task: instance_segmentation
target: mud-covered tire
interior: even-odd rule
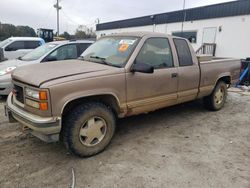
[[[86,103],[75,108],[66,116],[63,122],[63,126],[61,134],[64,143],[66,147],[71,153],[76,155],[80,157],[88,157],[96,154],[101,152],[107,147],[111,140],[115,132],[116,123],[116,119],[114,114],[111,109],[110,109],[105,105],[101,103],[93,102],[89,102],[91,103]],[[92,138],[96,139],[96,143],[88,141],[88,138],[92,139]],[[102,125],[105,125],[105,131],[101,130],[103,129]],[[98,139],[93,137],[97,135],[98,135]],[[85,136],[88,132],[89,137]],[[82,137],[82,131],[85,134]]]
[[[223,81],[219,81],[215,87],[213,91],[210,95],[203,98],[203,102],[206,109],[213,111],[217,111],[221,109],[224,105],[226,101],[227,95],[227,86],[225,82]]]

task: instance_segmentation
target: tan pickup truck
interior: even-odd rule
[[[225,102],[227,94],[227,88],[238,81],[240,70],[240,60],[218,58],[209,61],[199,62],[189,42],[185,39],[157,33],[137,32],[139,33],[125,33],[102,37],[85,51],[80,59],[61,62],[52,62],[44,64],[38,64],[17,68],[12,75],[14,87],[13,91],[7,98],[6,113],[11,121],[16,120],[29,128],[32,134],[47,142],[62,139],[69,151],[81,157],[94,155],[102,151],[110,142],[114,134],[116,125],[116,119],[147,112],[196,99],[203,98],[205,107],[211,110],[218,110],[222,108]]]

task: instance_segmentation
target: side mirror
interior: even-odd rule
[[[150,65],[143,63],[134,63],[132,67],[131,72],[138,72],[151,74],[154,73],[154,67]]]
[[[57,58],[55,57],[50,56],[46,57],[43,61],[43,62],[56,61],[57,61]]]

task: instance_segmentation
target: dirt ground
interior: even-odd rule
[[[209,112],[204,109],[200,101],[193,102],[172,107],[147,114],[119,120],[116,134],[110,146],[102,153],[90,158],[81,159],[69,154],[60,143],[47,144],[21,131],[19,124],[9,124],[4,116],[3,105],[3,99],[0,105],[0,188],[27,187],[54,187],[67,188],[71,186],[72,178],[71,170],[74,169],[76,181],[76,187],[147,187],[203,187],[223,187],[227,188],[234,187],[250,187],[250,96],[230,92],[225,106],[220,112]]]

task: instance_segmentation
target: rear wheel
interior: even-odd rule
[[[220,110],[224,105],[227,97],[227,86],[225,82],[221,81],[219,81],[216,86],[212,93],[212,94],[208,95],[210,96],[204,97],[204,106],[208,109],[214,111]]]
[[[70,152],[81,157],[86,157],[94,155],[104,150],[110,142],[114,134],[115,130],[115,117],[112,111],[108,107],[101,103],[90,102],[92,103],[87,103],[77,107],[66,117],[63,124],[63,128],[62,132],[63,140],[66,146]]]

